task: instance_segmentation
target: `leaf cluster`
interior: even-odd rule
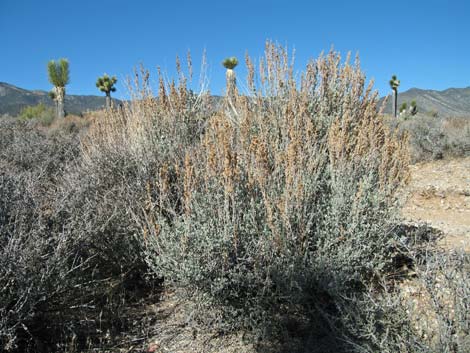
[[[238,64],[238,59],[235,57],[228,57],[230,58],[226,58],[222,63],[223,66],[228,69],[234,69]]]
[[[108,94],[111,92],[115,92],[117,90],[114,86],[117,81],[117,79],[115,76],[111,77],[106,74],[102,75],[104,76],[98,78],[96,84],[96,86],[99,90]]]
[[[53,60],[49,61],[47,67],[48,71],[48,75],[50,83],[57,87],[65,87],[69,82],[70,75],[69,70],[69,63],[67,59],[62,58],[57,61]]]
[[[400,85],[400,80],[398,80],[396,75],[393,75],[390,81],[389,82],[390,86],[392,89],[393,90],[397,90]]]

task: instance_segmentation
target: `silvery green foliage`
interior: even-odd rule
[[[469,255],[462,251],[449,254],[429,249],[421,258],[414,258],[417,274],[414,280],[415,285],[423,289],[418,300],[419,306],[426,305],[426,311],[410,320],[410,313],[414,304],[410,306],[409,297],[405,297],[398,289],[382,284],[387,290],[378,293],[371,289],[362,296],[339,301],[341,309],[341,321],[356,337],[362,338],[355,342],[350,341],[351,346],[358,352],[383,352],[387,353],[400,352],[425,353],[444,352],[464,353],[470,350],[470,300]]]
[[[147,244],[147,260],[154,272],[162,275],[167,283],[181,289],[195,305],[193,315],[207,324],[225,330],[247,329],[254,334],[265,338],[281,329],[286,317],[292,316],[300,320],[335,321],[338,308],[333,304],[348,303],[343,299],[346,294],[356,293],[359,297],[364,283],[392,268],[397,249],[394,245],[397,239],[393,229],[394,214],[380,194],[366,191],[375,187],[373,174],[362,176],[360,185],[365,191],[361,200],[353,200],[357,191],[357,175],[345,171],[331,180],[327,173],[322,178],[312,178],[312,189],[322,194],[312,193],[312,203],[306,206],[306,212],[313,214],[309,239],[296,239],[295,233],[284,229],[282,249],[277,247],[272,234],[264,219],[266,209],[261,199],[241,188],[237,189],[235,198],[228,204],[222,190],[215,185],[209,192],[195,194],[190,216],[182,215],[168,222],[160,222],[160,233],[150,238]],[[338,241],[337,233],[341,228],[345,235],[344,241]],[[237,228],[237,240],[233,238],[234,228]],[[324,185],[319,187],[313,180]]]
[[[462,353],[470,351],[470,255],[461,249],[447,253],[441,251],[431,252],[419,262],[417,267],[419,275],[418,279],[425,289],[426,296],[430,298],[430,317],[435,317],[437,324],[437,328],[434,336],[426,342],[430,352],[438,351]]]
[[[339,313],[346,296],[361,297],[365,287],[392,269],[399,251],[397,244],[399,237],[396,227],[398,204],[393,192],[397,186],[393,180],[384,186],[381,145],[367,144],[367,135],[359,135],[360,127],[373,129],[377,113],[375,109],[377,97],[364,87],[365,78],[356,65],[345,70],[338,68],[339,58],[334,52],[308,65],[309,78],[302,82],[303,92],[299,93],[285,63],[278,63],[279,57],[275,50],[266,58],[273,72],[282,72],[277,76],[268,74],[268,83],[258,91],[266,94],[245,101],[236,111],[221,112],[205,129],[205,146],[196,145],[193,160],[196,177],[189,191],[178,178],[172,180],[175,190],[186,190],[179,195],[190,194],[189,201],[181,200],[170,216],[163,214],[159,202],[155,201],[151,211],[141,213],[147,262],[152,270],[195,305],[191,316],[210,327],[229,331],[243,329],[259,337],[267,337],[283,331],[285,319],[290,317],[297,322],[318,322],[331,330],[345,328]],[[205,149],[217,156],[214,163],[226,160],[226,164],[211,175],[202,162]],[[343,142],[351,143],[355,139],[363,142],[367,153],[350,156],[342,150]],[[288,159],[305,167],[296,169],[287,174],[284,161]],[[251,150],[241,141],[251,141],[257,150],[254,163],[249,157]],[[296,138],[300,145],[300,159],[290,148]],[[304,133],[307,126],[314,126],[315,133],[309,140]],[[301,187],[296,189],[289,180],[292,176]],[[231,184],[225,182],[236,173],[237,179]],[[379,128],[377,133],[381,139],[387,133]],[[286,187],[292,187],[291,196],[285,194]],[[217,155],[222,149],[229,150],[229,154]],[[232,165],[234,154],[240,157]],[[354,341],[354,332],[346,333]],[[351,139],[341,139],[349,133]],[[300,189],[300,196],[292,195]]]
[[[310,78],[304,82],[301,95],[282,61],[283,54],[275,51],[266,60],[272,70],[265,77],[268,83],[260,89],[265,95],[240,99],[243,103],[237,108],[223,112],[207,124],[203,145],[187,151],[189,165],[184,167],[181,179],[171,179],[174,190],[179,190],[180,203],[168,214],[162,214],[161,202],[156,201],[150,210],[140,214],[147,262],[154,273],[163,277],[165,282],[192,304],[188,319],[222,331],[245,330],[257,337],[272,337],[286,331],[288,322],[295,328],[310,327],[313,331],[303,336],[311,340],[321,334],[318,326],[327,327],[331,334],[331,345],[336,351],[375,352],[425,352],[426,346],[413,331],[397,291],[385,279],[396,271],[401,262],[411,262],[409,244],[415,242],[398,227],[400,203],[395,192],[400,182],[400,174],[381,163],[395,158],[396,165],[406,169],[407,154],[389,154],[390,150],[400,152],[400,140],[385,149],[380,148],[394,138],[382,125],[375,108],[376,95],[364,92],[364,77],[356,66],[338,73],[339,58],[333,53],[308,67]],[[300,196],[285,196],[292,176],[301,187],[290,191],[302,190]],[[301,141],[302,160],[288,148],[294,140]],[[288,157],[305,168],[286,172]],[[303,131],[313,125],[316,132],[311,139],[306,139]],[[187,184],[185,172],[198,175]],[[365,149],[355,149],[361,140]],[[206,148],[208,157],[197,151]],[[200,161],[209,161],[209,169]]]

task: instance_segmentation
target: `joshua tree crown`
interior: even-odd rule
[[[104,76],[98,78],[96,83],[96,87],[101,91],[106,93],[107,96],[111,93],[109,92],[116,92],[116,87],[115,89],[114,85],[117,81],[117,80],[116,76],[110,77],[106,74],[102,75]]]
[[[393,75],[391,80],[389,82],[390,86],[392,89],[393,90],[397,90],[400,84],[400,81],[398,80],[396,75]]]
[[[231,58],[226,58],[222,63],[225,68],[228,69],[232,70],[233,69],[238,65],[238,61],[236,57],[229,57]]]
[[[50,83],[56,87],[65,87],[69,82],[69,63],[67,59],[59,59],[57,62],[53,60],[48,62],[48,75]]]

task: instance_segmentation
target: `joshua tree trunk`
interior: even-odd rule
[[[56,87],[57,107],[57,117],[60,119],[65,117],[64,103],[65,93],[65,87]]]
[[[393,91],[393,114],[396,119],[397,117],[397,112],[398,108],[397,110],[398,104],[397,95],[397,91],[395,88]]]
[[[110,93],[106,93],[106,110],[109,110],[111,107],[111,97]]]
[[[227,96],[232,97],[235,95],[236,91],[236,79],[235,72],[231,69],[227,69],[226,73],[227,91]]]

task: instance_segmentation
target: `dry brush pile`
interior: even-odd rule
[[[298,337],[305,351],[410,352],[432,352],[436,346],[416,336],[395,284],[397,265],[423,256],[416,246],[419,232],[405,232],[398,226],[399,190],[407,181],[409,160],[407,135],[394,133],[378,114],[377,95],[367,83],[357,60],[352,64],[333,51],[309,62],[302,74],[296,74],[286,49],[267,42],[265,56],[257,66],[246,56],[248,93],[242,94],[235,90],[218,105],[205,89],[196,95],[187,85],[192,78],[191,57],[186,71],[177,59],[178,80],[167,82],[160,76],[157,96],[150,89],[150,73],[143,68],[134,74],[132,100],[119,109],[111,111],[91,126],[78,154],[54,183],[52,202],[45,219],[51,226],[32,225],[21,239],[9,210],[1,220],[4,254],[14,242],[25,242],[17,251],[31,254],[27,247],[32,233],[50,242],[31,256],[52,272],[48,284],[40,294],[45,308],[34,298],[25,297],[29,312],[50,320],[58,318],[49,314],[60,305],[51,293],[61,287],[61,302],[78,309],[59,319],[68,324],[64,340],[80,331],[80,320],[91,306],[102,312],[109,322],[119,321],[120,309],[135,297],[137,288],[163,282],[188,308],[188,323],[218,333],[243,330],[248,338],[265,340],[289,336]],[[1,342],[19,343],[34,340],[23,330],[35,321],[26,315],[0,322]],[[12,299],[25,286],[20,282],[0,310],[18,312],[21,301]],[[1,272],[0,281],[20,275]],[[38,204],[31,212],[45,212]],[[57,259],[59,266],[48,266]]]
[[[94,346],[95,342],[85,342],[99,332],[122,330],[121,309],[134,301],[146,287],[141,278],[145,275],[145,264],[139,255],[137,242],[132,241],[132,220],[125,215],[126,202],[137,203],[135,189],[140,190],[140,185],[122,184],[121,174],[126,171],[116,165],[114,180],[108,159],[104,159],[98,167],[83,160],[77,133],[63,130],[46,131],[30,122],[5,120],[1,122],[0,135],[0,350],[21,352],[62,351],[73,351],[74,347]]]

